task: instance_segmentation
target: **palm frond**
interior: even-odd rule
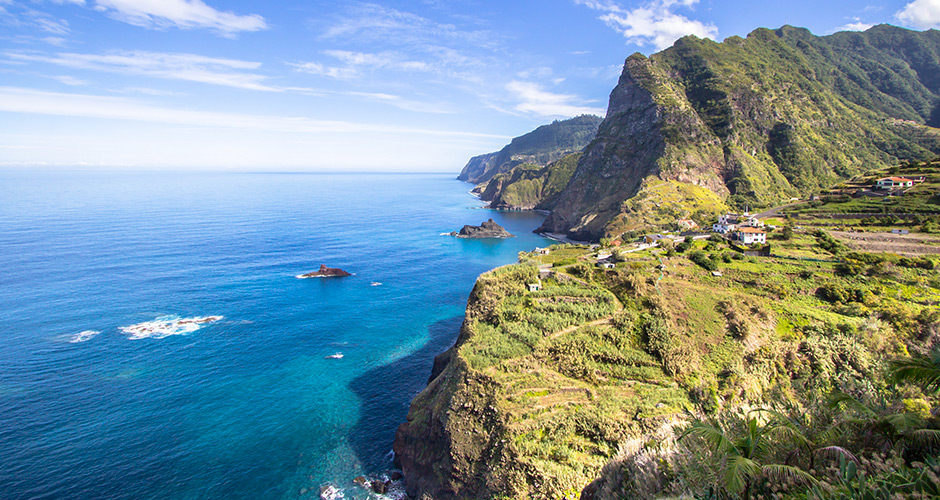
[[[797,442],[800,445],[806,447],[811,447],[812,443],[804,434],[794,427],[787,425],[776,425],[767,430],[767,433],[775,437],[782,437],[788,440]]]
[[[760,474],[761,468],[759,464],[753,460],[738,455],[733,457],[729,457],[724,474],[724,486],[726,490],[732,493],[737,494],[743,491],[750,480]]]
[[[836,458],[843,457],[847,460],[856,463],[857,465],[861,465],[860,460],[849,450],[840,446],[828,446],[815,450],[815,453],[825,458]]]
[[[868,415],[873,415],[875,412],[852,396],[838,390],[833,390],[827,398],[827,402],[830,409],[836,410],[842,408],[849,410],[853,410]]]
[[[925,391],[934,392],[940,392],[940,357],[935,355],[931,359],[918,357],[891,361],[889,365],[893,376],[896,381],[910,383],[922,387]]]
[[[714,424],[701,421],[695,421],[679,436],[679,441],[689,436],[695,436],[703,440],[718,453],[725,453],[734,449],[734,445],[721,428]]]
[[[797,467],[790,466],[779,464],[770,464],[762,467],[762,471],[765,476],[772,481],[779,482],[792,481],[803,484],[812,485],[818,484],[818,480],[811,474]]]
[[[918,445],[929,446],[936,446],[940,445],[940,430],[934,429],[919,429],[908,434],[909,439],[914,443]]]
[[[884,416],[884,420],[895,432],[902,433],[909,430],[921,428],[923,427],[925,423],[923,418],[913,413],[904,412],[900,413],[896,413]]]

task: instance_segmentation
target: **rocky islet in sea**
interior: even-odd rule
[[[515,237],[491,218],[478,226],[468,225],[463,226],[459,232],[451,232],[450,234],[459,238],[507,238]]]

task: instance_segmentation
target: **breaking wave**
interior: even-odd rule
[[[95,330],[86,330],[73,335],[72,335],[69,341],[71,343],[79,343],[87,341],[93,338],[102,332]]]
[[[119,328],[121,332],[128,334],[130,340],[137,340],[149,338],[160,339],[170,336],[179,335],[185,335],[198,330],[203,326],[223,319],[223,316],[208,316],[184,318],[174,315],[169,316],[161,316],[151,321],[139,323]]]

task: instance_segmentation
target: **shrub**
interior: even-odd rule
[[[689,259],[696,264],[705,269],[709,271],[714,271],[718,269],[718,264],[703,251],[695,251],[689,254]]]

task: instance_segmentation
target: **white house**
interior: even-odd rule
[[[745,221],[740,225],[745,226],[761,228],[765,226],[764,222],[758,219],[754,216],[745,216]]]
[[[766,244],[766,232],[756,228],[748,227],[740,227],[735,234],[735,238],[747,246],[755,243]]]
[[[718,217],[718,222],[713,224],[712,229],[713,231],[721,234],[725,234],[735,230],[741,222],[741,215],[734,213],[724,214]]]
[[[890,189],[899,188],[912,187],[914,180],[902,177],[888,177],[879,179],[875,182],[878,189]]]

